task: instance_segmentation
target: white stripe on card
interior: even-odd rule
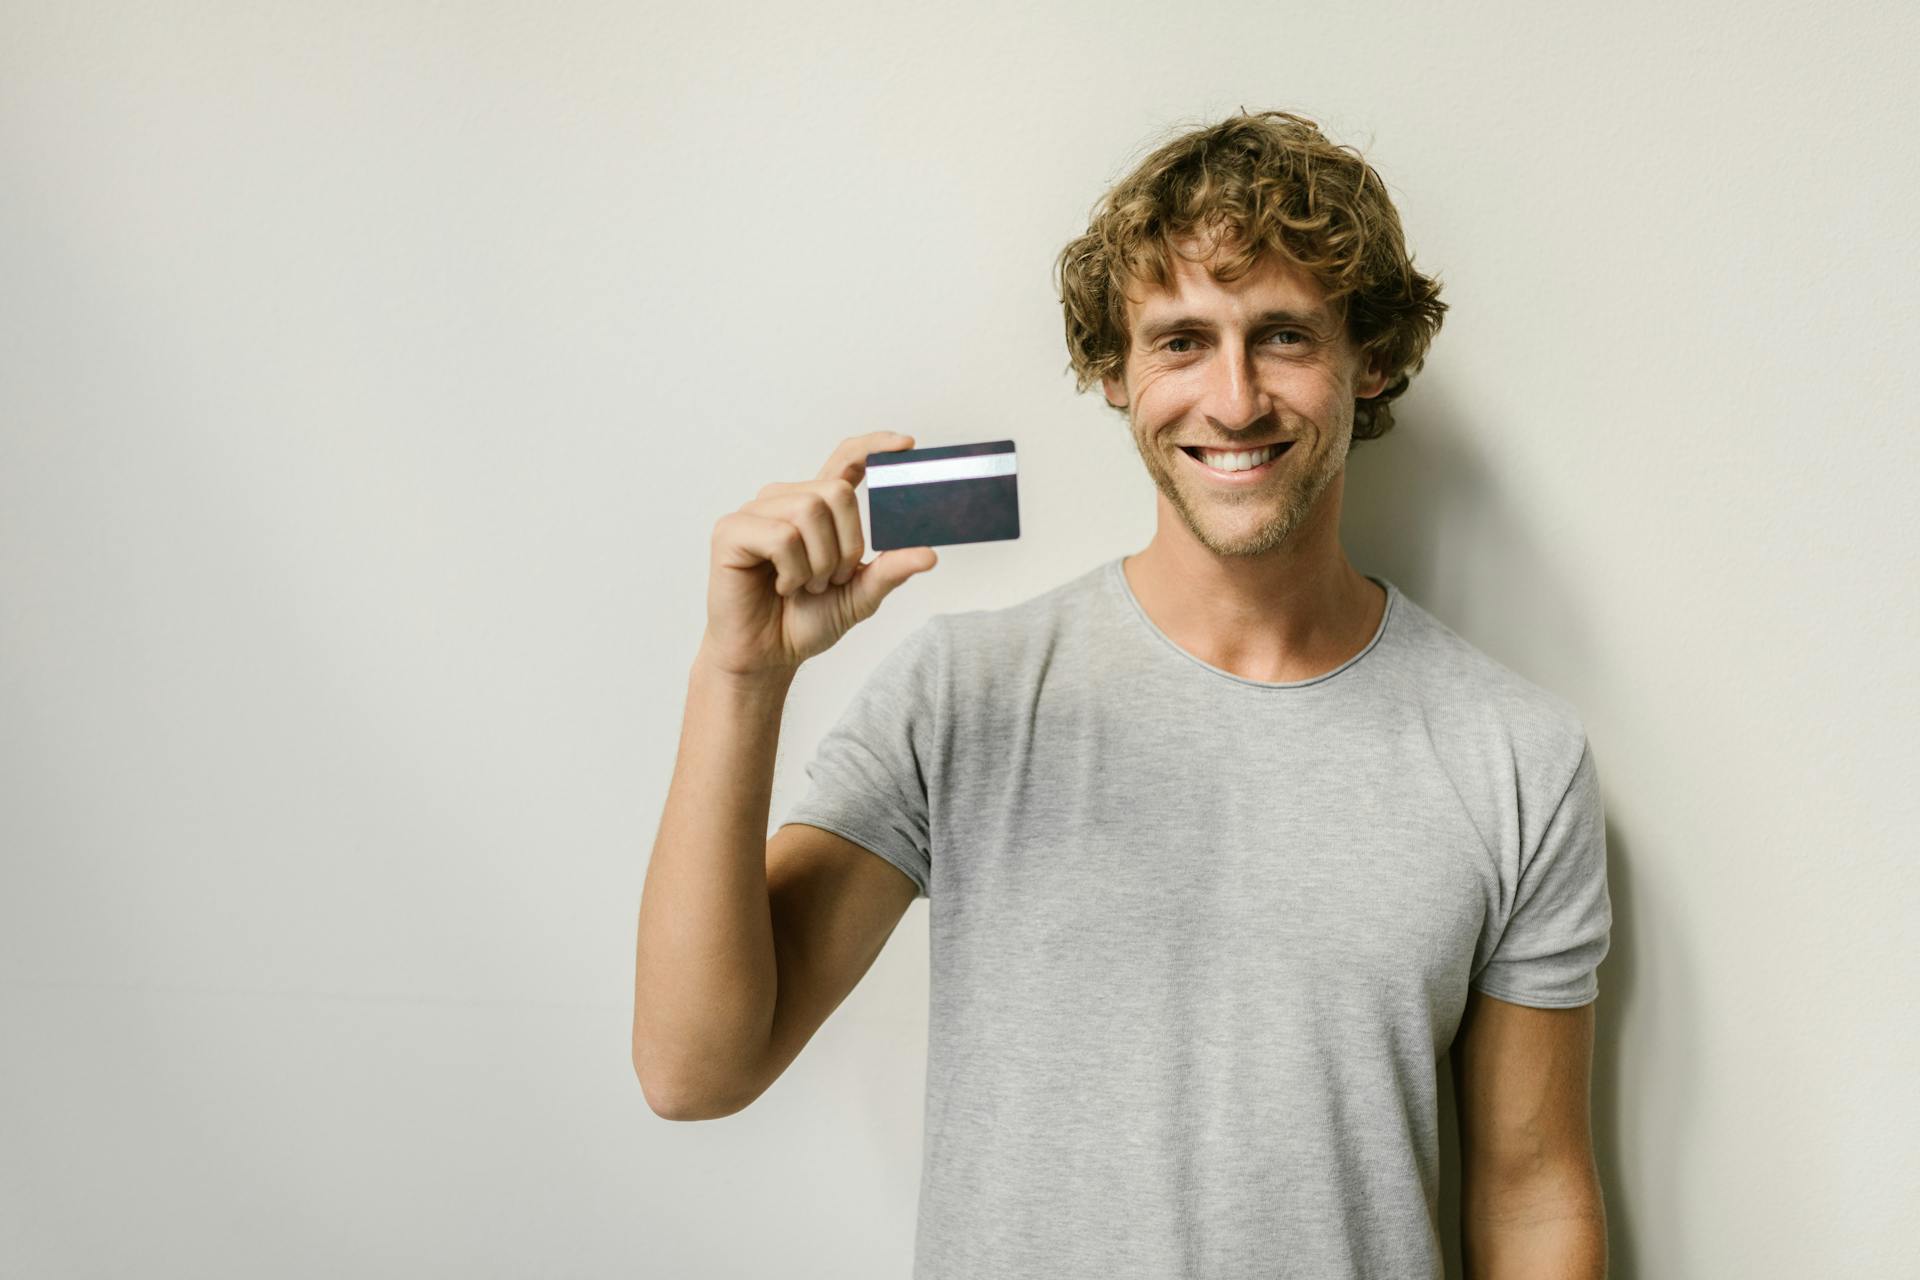
[[[1016,474],[1016,454],[1010,450],[997,453],[869,466],[865,474],[869,488],[938,482]]]

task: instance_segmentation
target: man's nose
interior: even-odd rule
[[[1265,414],[1264,398],[1256,384],[1251,358],[1241,343],[1223,343],[1209,373],[1205,411],[1223,431],[1235,432],[1253,425]]]

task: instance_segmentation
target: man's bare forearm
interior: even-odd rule
[[[692,665],[675,769],[643,886],[638,928],[633,1043],[635,1068],[653,1103],[692,1113],[732,1102],[768,1043],[776,998],[777,971],[765,858],[773,769],[782,714],[793,673],[748,679],[722,672],[697,657]]]
[[[1606,1223],[1602,1193],[1597,1177],[1577,1172],[1558,1179],[1538,1179],[1483,1196],[1463,1206],[1462,1260],[1468,1280],[1605,1280],[1607,1272]]]

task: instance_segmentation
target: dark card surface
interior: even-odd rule
[[[869,545],[875,550],[1018,539],[1019,525],[1015,446],[1011,439],[991,442],[869,453],[866,458],[869,516]]]

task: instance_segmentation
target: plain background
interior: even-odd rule
[[[1347,549],[1495,657],[1582,709],[1605,784],[1616,928],[1601,983],[1594,1106],[1617,1278],[1911,1275],[1920,1187],[1916,830],[1915,288],[1914,12],[1891,5],[1231,5],[211,4],[110,7],[69,1],[0,6],[0,1274],[7,1276],[905,1276],[916,1210],[926,1020],[926,904],[914,905],[870,975],[768,1095],[734,1118],[676,1125],[650,1113],[628,1063],[635,906],[673,761],[714,521],[770,480],[809,478],[842,436],[898,428],[929,444],[1012,437],[1021,451],[1022,539],[953,549],[795,683],[772,815],[796,799],[811,748],[873,663],[930,612],[1009,605],[1148,541],[1154,493],[1116,415],[1071,388],[1050,267],[1106,185],[1171,132],[1247,107],[1300,110],[1376,164],[1452,310],[1391,434],[1351,460]]]

